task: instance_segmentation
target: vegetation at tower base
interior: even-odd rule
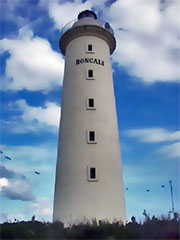
[[[163,218],[159,219],[154,216],[152,218],[148,218],[142,223],[137,223],[135,217],[132,217],[130,222],[123,226],[120,222],[109,223],[106,221],[100,221],[97,223],[95,219],[91,224],[87,222],[82,222],[77,225],[73,225],[65,228],[63,223],[58,222],[50,223],[34,221],[24,222],[25,221],[20,222],[6,223],[1,224],[1,239],[164,239],[180,239],[180,225],[179,218],[175,218],[171,220]]]

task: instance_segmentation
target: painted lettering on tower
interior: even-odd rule
[[[76,59],[76,65],[86,63],[90,63],[97,64],[103,66],[104,66],[104,61],[100,59],[96,59],[95,57],[95,59],[91,58],[83,58],[79,59]]]

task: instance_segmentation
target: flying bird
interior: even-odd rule
[[[7,156],[5,156],[6,159],[11,160],[11,158]]]
[[[35,170],[35,174],[40,175],[40,173],[36,171]]]
[[[128,188],[125,189],[128,190]]]
[[[119,28],[118,29],[118,30],[123,31],[127,31],[129,30],[121,27]]]
[[[161,185],[161,188],[164,188],[165,186],[166,185]]]
[[[0,151],[1,154],[3,154],[3,151]]]
[[[146,192],[149,192],[151,190],[146,190]]]

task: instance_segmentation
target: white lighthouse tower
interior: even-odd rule
[[[53,221],[60,221],[66,224],[78,221],[82,221],[85,218],[91,220],[94,218],[101,220],[105,219],[111,222],[115,219],[120,220],[125,224],[126,218],[124,191],[118,131],[116,111],[111,68],[110,55],[115,49],[116,44],[111,27],[108,23],[103,24],[98,21],[95,13],[91,11],[87,10],[80,13],[77,20],[70,29],[66,31],[61,35],[60,42],[60,50],[65,56],[65,67],[62,100],[62,106],[60,126],[55,189],[53,217]]]

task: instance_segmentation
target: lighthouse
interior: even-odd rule
[[[115,37],[109,23],[102,23],[93,11],[85,10],[80,13],[77,19],[70,28],[62,33],[60,38],[59,45],[61,51],[65,58],[65,65],[63,86],[61,116],[59,133],[58,152],[56,171],[53,217],[53,221],[60,221],[66,224],[71,223],[80,222],[85,218],[90,221],[95,218],[98,220],[107,220],[111,222],[115,220],[119,220],[125,223],[126,219],[125,202],[121,160],[116,110],[114,94],[110,56],[114,52],[116,45]]]

